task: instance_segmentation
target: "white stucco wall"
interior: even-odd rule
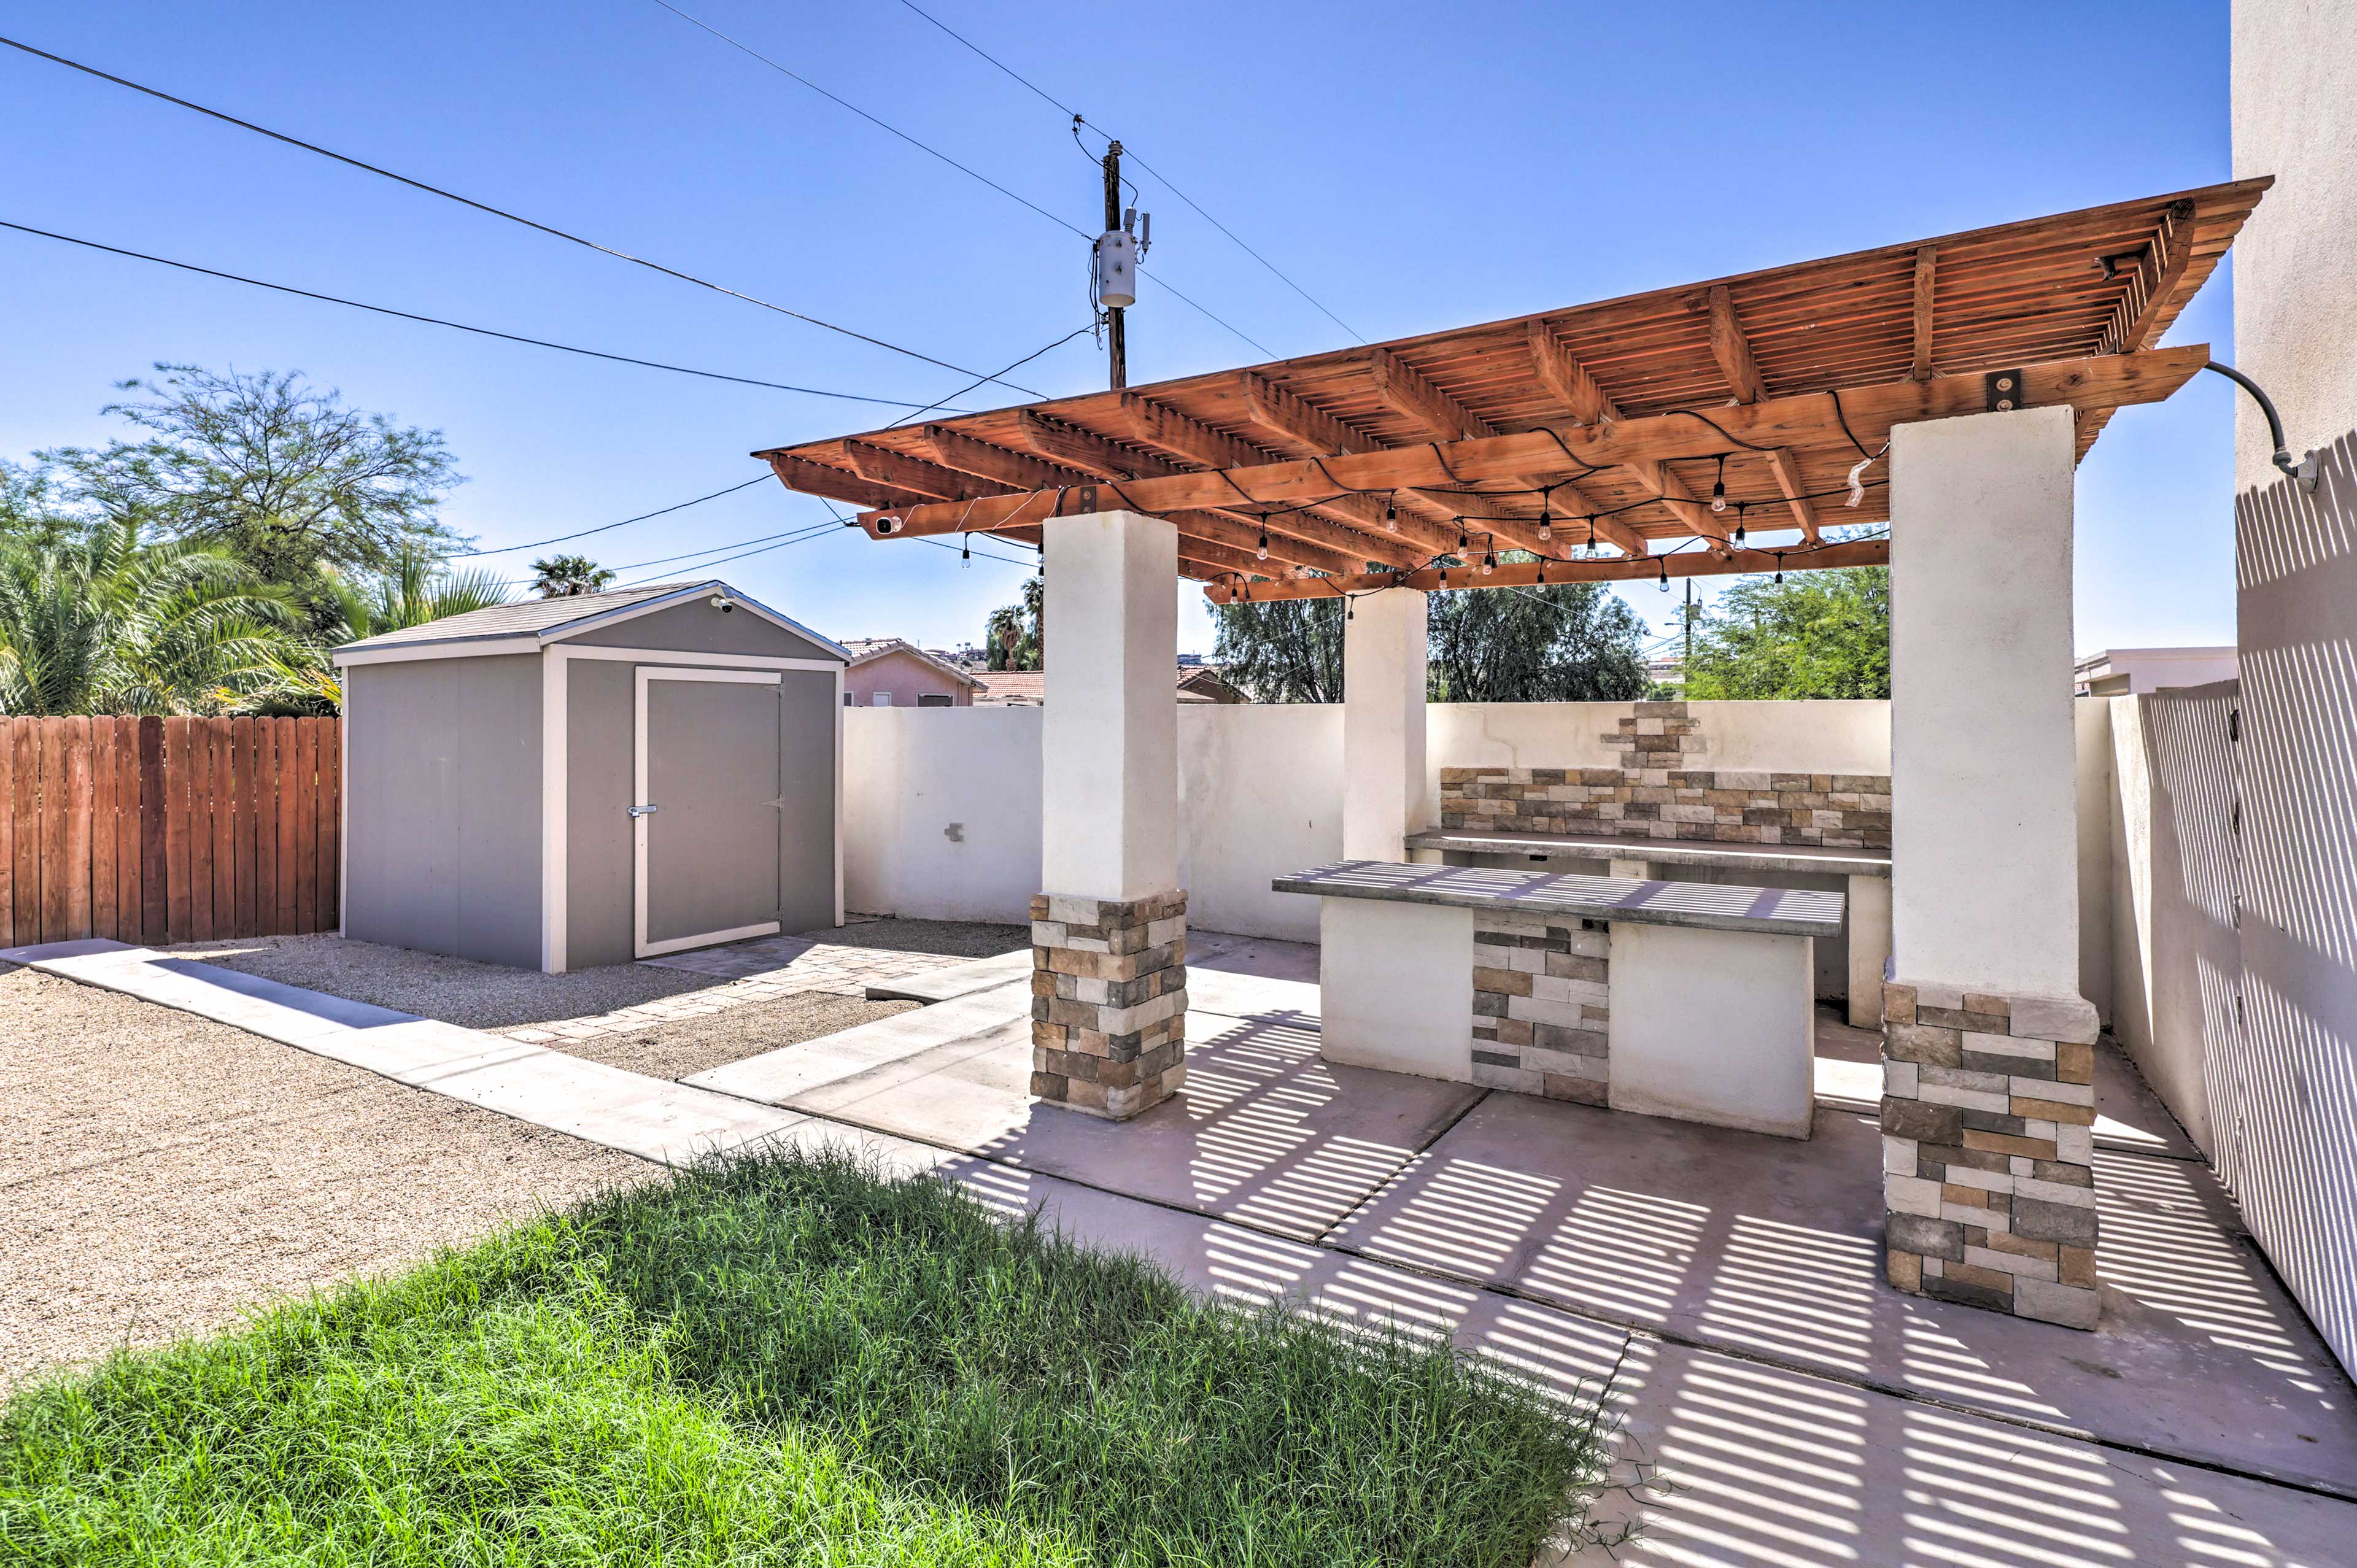
[[[2236,539],[2242,740],[2237,748],[2243,835],[2239,1070],[2212,1100],[2221,1172],[2233,1184],[2254,1232],[2345,1366],[2357,1367],[2357,29],[2341,0],[2234,0],[2232,27],[2233,164],[2237,178],[2272,174],[2276,180],[2233,250],[2236,365],[2269,391],[2284,419],[2294,457],[2313,447],[2327,453],[2323,484],[2304,494],[2269,467],[2264,420],[2247,400],[2238,400]]]
[[[1022,921],[1041,883],[1042,709],[985,706],[953,710],[849,709],[845,716],[846,905],[854,910],[930,918]],[[1189,892],[1189,924],[1198,929],[1317,940],[1317,900],[1269,891],[1273,876],[1342,858],[1343,710],[1339,704],[1178,704],[1178,885]],[[1725,748],[1706,755],[1714,768],[1887,773],[1889,703],[1876,702],[1694,703]],[[1438,768],[1485,764],[1605,767],[1617,759],[1599,741],[1631,709],[1620,703],[1436,704],[1427,707],[1426,811],[1437,818]]]

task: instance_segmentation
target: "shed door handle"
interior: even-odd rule
[[[659,809],[657,805],[651,803],[643,805],[633,805],[628,808],[629,816],[634,820],[642,816],[654,814]]]

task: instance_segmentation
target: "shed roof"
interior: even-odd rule
[[[1700,551],[1666,571],[1762,571],[1888,559],[1881,542],[1824,543],[1820,529],[1889,520],[1878,473],[1855,508],[1841,505],[1851,470],[1899,423],[1994,408],[1994,375],[2015,372],[2010,406],[2071,404],[2083,456],[2117,406],[2165,397],[2201,367],[2201,350],[2153,347],[2217,264],[2271,181],[2256,178],[2084,209],[1368,346],[759,451],[786,487],[856,504],[872,538],[997,531],[1034,542],[1054,518],[1120,508],[1165,517],[1178,526],[1180,574],[1214,583],[1217,598],[1250,583],[1252,598],[1332,592],[1376,564],[1426,587],[1439,559],[1519,549],[1541,556],[1547,581],[1654,574],[1653,545]],[[1755,533],[1797,534],[1789,545],[1746,549],[1730,532],[1740,520]],[[1527,565],[1480,579],[1480,586],[1532,581]],[[1703,501],[1723,480],[1727,511]]]
[[[854,667],[897,651],[903,652],[946,675],[975,690],[981,690],[984,683],[971,673],[900,638],[846,639],[841,646],[848,652],[850,664]]]
[[[752,612],[849,660],[852,656],[843,646],[772,610],[718,579],[640,585],[589,594],[521,600],[445,618],[342,645],[333,651],[336,660],[390,650],[508,639],[533,639],[535,645],[560,640],[597,626],[719,592]]]

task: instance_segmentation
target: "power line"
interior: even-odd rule
[[[1126,141],[1123,152],[1178,198],[1343,330],[1364,344],[1367,339],[1280,269],[1142,158]],[[901,4],[972,52],[1060,111],[1071,116],[1076,124],[1085,123],[1082,115],[910,0],[900,0]]]
[[[706,33],[909,145],[1085,240],[1093,241],[1096,237],[957,159],[843,98],[735,38],[664,0],[654,0],[655,4]],[[1276,358],[1274,351],[1157,275],[1153,280],[1199,313],[1270,358]]]
[[[1,220],[0,227],[96,251],[293,295],[454,330],[607,360],[702,378],[821,397],[904,409],[918,406],[904,399],[884,399],[706,371],[552,341],[392,308],[210,268]]]
[[[1,44],[238,127],[565,241],[844,336],[963,375],[976,375],[974,371],[741,292],[380,166],[2,36]],[[1036,398],[1047,395],[1008,381],[1006,385]]]
[[[709,494],[619,521],[537,542],[492,549],[452,553],[444,559],[477,558],[535,549],[579,539],[663,515],[730,494],[766,481],[770,476],[764,475]]]
[[[719,560],[705,562],[694,569],[699,572],[706,572],[719,565],[761,554],[805,542],[812,538],[838,531],[838,525],[831,522],[811,526],[772,543],[764,544],[758,548],[747,550],[738,554],[724,556]],[[617,586],[642,585],[639,583],[622,583]]]

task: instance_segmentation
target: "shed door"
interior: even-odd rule
[[[774,672],[641,667],[637,670],[636,746],[637,805],[656,808],[635,818],[635,951],[640,957],[776,932],[780,929],[781,732],[780,676]]]

